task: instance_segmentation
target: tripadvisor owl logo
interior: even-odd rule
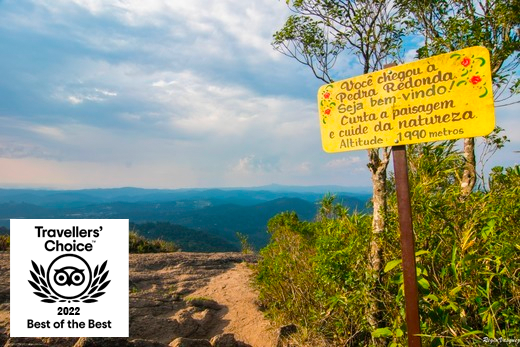
[[[29,272],[31,277],[28,281],[35,291],[33,292],[36,296],[40,297],[42,302],[48,303],[65,302],[69,303],[74,302],[92,303],[97,302],[99,297],[103,296],[107,287],[111,282],[108,278],[107,260],[100,265],[98,265],[92,270],[88,262],[82,257],[76,254],[64,254],[57,257],[49,264],[47,268],[32,261],[32,268]]]

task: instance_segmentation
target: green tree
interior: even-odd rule
[[[286,0],[287,4],[294,14],[289,17],[282,29],[275,33],[273,43],[275,49],[309,67],[317,78],[327,83],[334,82],[334,69],[340,55],[355,54],[365,74],[382,68],[385,63],[393,62],[398,54],[401,47],[403,31],[400,23],[403,17],[390,0],[357,0],[353,1],[317,0]],[[380,236],[385,228],[386,190],[387,167],[389,162],[390,148],[368,149],[368,167],[370,171],[373,187],[373,206],[372,235],[369,254],[371,268],[374,280],[378,282],[382,267]],[[377,326],[377,310],[375,306],[370,316],[370,321],[373,327]]]
[[[407,22],[410,29],[415,33],[424,37],[424,44],[418,51],[419,57],[423,58],[472,46],[483,46],[490,50],[491,66],[493,77],[495,102],[497,107],[512,104],[509,99],[519,92],[520,81],[516,76],[516,72],[520,63],[520,5],[519,1],[503,0],[492,1],[488,0],[398,0],[397,3],[403,12],[409,15]],[[476,184],[477,175],[475,149],[475,138],[466,138],[464,142],[463,154],[465,161],[461,181],[461,196],[468,196]],[[495,145],[501,147],[505,138],[498,136],[496,132],[486,140],[487,144]]]

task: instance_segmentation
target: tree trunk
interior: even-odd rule
[[[382,251],[380,243],[380,234],[385,230],[386,204],[387,200],[386,191],[387,166],[388,166],[390,150],[383,147],[383,158],[380,157],[378,149],[372,149],[368,151],[369,157],[369,162],[368,167],[370,168],[373,190],[373,195],[372,199],[373,209],[372,232],[370,245],[369,260],[370,271],[373,277],[374,284],[379,283],[383,264],[382,255]],[[369,323],[373,329],[378,328],[380,317],[379,296],[378,292],[374,290],[372,294],[373,296],[372,303],[369,309],[369,313],[367,318]],[[373,341],[376,343],[380,341]]]
[[[379,242],[379,238],[385,227],[386,197],[386,164],[384,168],[379,167],[377,171],[372,173],[373,196],[372,199],[373,209],[372,232],[372,237],[370,251],[370,263],[371,269],[376,274],[380,272],[382,267],[381,250]]]
[[[464,197],[468,196],[473,190],[476,183],[476,170],[475,147],[475,138],[464,138],[464,144],[463,155],[465,159],[465,164],[461,182],[461,196]]]
[[[367,166],[369,167],[371,174],[373,193],[372,201],[373,207],[372,234],[372,238],[370,252],[370,266],[376,275],[380,272],[382,267],[381,250],[379,243],[379,236],[385,230],[386,194],[386,187],[387,169],[390,153],[390,148],[382,148],[382,159],[378,149],[372,149],[368,151],[369,157],[369,162]]]

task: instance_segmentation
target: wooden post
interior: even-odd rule
[[[392,146],[395,179],[398,207],[401,246],[404,283],[405,304],[406,322],[408,334],[408,347],[421,347],[420,328],[420,321],[418,307],[418,291],[416,273],[414,238],[412,223],[412,218],[408,174],[406,151],[406,145]]]

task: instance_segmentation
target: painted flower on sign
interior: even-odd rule
[[[475,85],[480,82],[482,81],[481,77],[476,75],[474,76],[470,79],[470,82]]]
[[[482,98],[488,95],[489,93],[487,82],[480,83],[486,76],[482,74],[484,73],[482,69],[488,63],[484,57],[472,55],[471,57],[465,56],[458,53],[455,53],[450,56],[450,58],[455,60],[458,64],[462,65],[461,72],[459,76],[459,80],[456,82],[456,86],[459,87],[467,85],[473,85],[473,88],[479,91],[480,93],[479,97]]]
[[[334,85],[330,84],[326,86],[325,85],[323,92],[321,93],[320,104],[320,111],[323,124],[327,124],[328,116],[330,116],[332,112],[336,105],[336,102],[332,100],[331,95],[331,91]]]

